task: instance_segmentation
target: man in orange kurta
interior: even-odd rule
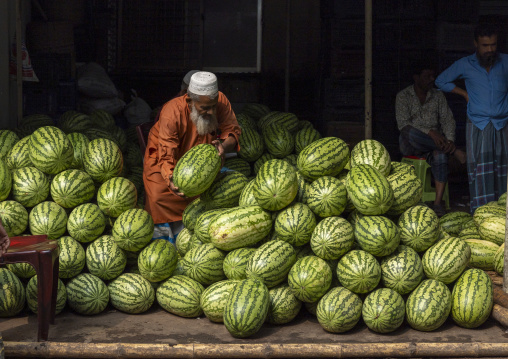
[[[239,150],[238,141],[241,131],[229,101],[223,93],[219,92],[215,75],[208,72],[199,72],[192,75],[187,94],[173,99],[166,103],[162,108],[159,119],[151,129],[148,138],[144,161],[144,170],[143,174],[146,196],[145,208],[152,216],[155,224],[169,223],[174,224],[182,220],[182,213],[185,208],[194,198],[184,197],[173,184],[172,179],[173,171],[178,160],[190,149],[198,144],[209,143],[215,145],[220,156],[224,159],[225,153]]]

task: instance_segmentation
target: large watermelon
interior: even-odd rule
[[[298,185],[295,169],[285,161],[277,159],[273,159],[264,163],[257,174],[254,186],[254,196],[261,207],[268,210],[275,211],[279,210],[290,204],[297,195]]]
[[[130,314],[136,314],[146,312],[152,305],[155,298],[155,292],[149,281],[148,281],[138,274],[132,273],[124,273],[117,278],[108,285],[111,303],[116,309]]]
[[[76,240],[83,243],[91,242],[100,236],[104,232],[106,225],[106,218],[100,208],[95,204],[89,203],[85,203],[73,209],[69,216],[67,223],[67,229],[70,235]]]
[[[245,273],[247,264],[251,256],[256,252],[257,248],[238,248],[228,253],[225,258],[223,264],[223,269],[225,274],[228,279],[241,280],[247,278]]]
[[[19,168],[12,171],[12,177],[13,181],[12,190],[13,199],[17,201],[26,207],[33,207],[45,200],[48,196],[50,191],[50,182],[45,174],[41,171],[34,167],[22,167],[24,168]]]
[[[225,279],[225,275],[223,269],[223,262],[225,257],[225,253],[218,249],[211,243],[207,243],[200,246],[194,247],[188,251],[182,261],[182,265],[184,270],[185,275],[195,280],[204,285],[209,285],[218,281]]]
[[[209,320],[213,322],[223,322],[224,311],[227,300],[238,282],[234,280],[224,280],[215,283],[206,288],[201,295],[200,300],[200,305],[204,313]]]
[[[387,288],[381,288],[369,294],[364,301],[362,309],[362,316],[367,326],[372,330],[379,333],[387,333],[392,332],[398,328],[403,322],[405,315],[405,304],[401,295],[395,291]]]
[[[297,261],[290,270],[288,276],[288,283],[295,296],[300,300],[304,302],[314,302],[318,300],[327,292],[331,285],[332,279],[332,271],[326,261],[316,256],[311,255],[302,258]]]
[[[108,216],[113,217],[117,217],[127,210],[132,209],[136,206],[137,198],[137,190],[133,183],[128,179],[121,177],[114,177],[102,183],[97,193],[97,203],[100,209]]]
[[[400,234],[397,225],[392,221],[386,217],[380,216],[364,216],[356,222],[354,230],[356,240],[362,249],[376,256],[382,257],[391,254],[398,247],[400,240]]]
[[[37,275],[34,275],[29,281],[26,288],[26,298],[27,304],[29,308],[33,313],[37,314],[38,310],[38,282]],[[57,292],[57,297],[56,301],[55,314],[59,314],[64,308],[66,304],[67,300],[67,292],[64,284],[62,280],[58,279]]]
[[[29,215],[29,224],[31,235],[40,235],[44,234],[48,236],[48,239],[56,239],[61,237],[65,233],[67,226],[67,215],[64,209],[54,202],[48,201],[39,204],[33,208]]]
[[[351,156],[350,165],[351,169],[358,165],[363,164],[369,165],[376,169],[384,176],[388,176],[391,169],[391,160],[388,152],[384,145],[377,141],[372,139],[361,140],[358,144],[357,143],[351,152]]]
[[[346,254],[339,260],[336,271],[340,283],[346,288],[357,294],[367,293],[376,288],[381,278],[381,266],[373,255],[363,250],[352,250]]]
[[[455,237],[449,237],[438,242],[428,249],[422,257],[422,262],[425,273],[428,278],[439,280],[448,285],[458,278],[468,265],[471,257],[471,249],[464,241]]]
[[[66,288],[68,297],[68,303],[71,308],[78,313],[84,315],[93,315],[101,313],[105,309],[109,302],[110,297],[108,288],[104,282],[99,278],[89,273],[83,273],[69,281]]]
[[[277,325],[289,323],[297,316],[302,306],[302,302],[296,298],[287,283],[283,283],[269,290],[270,300],[269,313],[268,311],[267,321],[272,324],[277,324]]]
[[[342,139],[335,137],[325,137],[313,142],[303,149],[298,155],[297,166],[300,173],[307,179],[312,181],[324,175],[334,176],[340,173],[341,171],[346,165],[349,159],[349,149],[346,143]]]
[[[0,201],[2,201],[6,199],[9,195],[13,186],[13,177],[10,170],[7,165],[3,159],[0,159]]]
[[[8,200],[0,202],[0,218],[1,222],[9,237],[17,236],[23,233],[26,229],[28,225],[28,213],[26,209],[18,202],[11,200]]]
[[[22,311],[25,305],[25,290],[22,283],[12,272],[5,268],[0,268],[0,318],[11,317],[16,315]]]
[[[416,251],[409,247],[400,244],[397,249],[391,254],[383,258],[381,262],[382,280],[385,287],[392,289],[402,295],[408,294],[418,286],[424,277],[423,266],[420,257]]]
[[[264,149],[264,141],[256,130],[248,128],[243,128],[242,133],[239,139],[240,151],[238,152],[238,156],[246,160],[246,161],[253,162],[260,158],[263,153]]]
[[[151,282],[158,282],[166,279],[171,276],[171,275],[176,268],[178,259],[178,255],[174,245],[168,241],[161,239],[156,239],[141,251],[138,257],[138,265],[140,273],[143,277]]]
[[[59,278],[67,279],[72,278],[79,274],[85,266],[86,262],[85,251],[80,243],[75,240],[69,236],[65,236],[58,239],[58,244],[60,253],[59,256]]]
[[[202,314],[203,311],[200,305],[200,299],[204,289],[203,285],[196,281],[186,276],[180,275],[174,275],[157,288],[156,297],[158,304],[165,310],[173,314],[183,317],[196,317]]]
[[[247,177],[242,173],[235,171],[226,171],[225,173],[220,173],[209,187],[200,196],[201,200],[205,205],[207,210],[222,208],[229,208],[238,206],[238,203],[241,192],[248,182]]]
[[[312,182],[308,187],[306,191],[306,203],[315,214],[321,217],[337,216],[341,214],[346,207],[348,197],[346,187],[342,181],[334,177],[328,176],[323,176]]]
[[[138,251],[147,245],[152,238],[154,230],[154,223],[152,218],[148,212],[142,209],[129,209],[121,214],[116,220],[112,229],[112,235],[117,243],[122,249],[130,251]]]
[[[119,276],[124,271],[127,261],[125,253],[118,247],[111,235],[104,235],[91,243],[86,250],[86,264],[89,271],[91,273],[103,280],[111,280]]]
[[[394,200],[391,206],[387,212],[388,215],[399,215],[408,209],[420,202],[423,191],[423,186],[421,181],[414,173],[408,172],[399,172],[388,176],[387,175],[387,180],[391,187],[394,195]]]
[[[362,311],[362,302],[356,294],[343,287],[334,287],[320,299],[317,305],[316,315],[320,324],[326,331],[334,333],[340,333],[345,332],[353,328],[358,322],[361,317]]]
[[[30,136],[26,136],[28,137],[23,138],[12,147],[7,154],[5,158],[5,161],[9,169],[13,169],[31,166],[33,165],[30,159],[29,152],[29,146]]]
[[[118,146],[113,141],[106,139],[100,138],[90,141],[89,143],[83,157],[83,166],[85,170],[96,182],[103,183],[109,179],[117,176],[122,172],[123,162],[122,154]]]
[[[75,169],[63,171],[56,175],[51,182],[50,191],[53,201],[65,208],[73,208],[91,200],[95,192],[95,187],[92,179],[86,172]]]
[[[67,137],[64,132],[57,128],[52,126],[44,126],[34,131],[30,137],[29,150],[30,159],[34,166],[45,173],[50,174],[56,174],[70,167],[71,164],[74,158],[74,150],[71,142]]]
[[[314,214],[307,205],[300,203],[296,203],[281,210],[277,215],[274,226],[274,230],[277,238],[295,246],[300,246],[309,242],[315,227],[316,227],[316,219]]]
[[[336,260],[348,252],[354,246],[354,233],[353,228],[349,222],[343,218],[337,217],[327,217],[317,224],[311,236],[310,244],[313,252],[319,257],[326,260]]]
[[[440,229],[439,223],[439,219],[433,210],[426,206],[422,205],[417,205],[406,210],[399,218],[398,223],[400,230],[400,237],[402,243],[418,252],[423,252],[431,246],[437,241]]]

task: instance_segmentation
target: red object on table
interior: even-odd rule
[[[57,240],[47,240],[47,235],[33,235],[29,236],[10,237],[10,247],[0,260],[0,263],[5,263],[9,264],[26,262],[31,264],[36,270],[38,282],[38,328],[37,341],[48,340],[49,324],[54,324],[58,283],[59,265],[59,249]]]

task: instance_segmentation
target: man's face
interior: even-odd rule
[[[218,101],[218,97],[212,100],[207,96],[200,96],[198,101],[191,101],[190,108],[192,112],[192,106],[193,104],[199,116],[206,120],[210,120],[214,116],[216,116],[216,109]]]
[[[414,80],[415,78],[415,84],[421,89],[425,91],[429,91],[434,86],[435,76],[435,71],[430,69],[424,69],[420,75],[415,75]]]
[[[190,118],[195,125],[199,135],[205,135],[211,133],[217,129],[218,125],[216,111],[218,100],[217,98],[213,100],[206,96],[200,96],[199,101],[194,101],[190,100],[188,104],[190,111]]]
[[[476,52],[478,60],[479,59],[481,66],[486,67],[490,67],[494,63],[498,56],[497,49],[497,35],[490,36],[483,36],[478,38],[475,42]]]

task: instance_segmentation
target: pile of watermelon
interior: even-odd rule
[[[207,145],[194,148],[188,156],[180,160],[173,176],[187,192],[201,195],[184,210],[183,222],[185,227],[177,236],[176,247],[164,240],[150,241],[153,223],[143,210],[136,207],[135,191],[117,166],[101,162],[101,169],[88,165],[90,156],[84,153],[82,172],[92,180],[72,172],[72,178],[81,178],[64,188],[79,188],[80,197],[67,194],[59,187],[44,196],[39,188],[52,187],[56,178],[71,178],[68,168],[58,171],[47,164],[44,170],[31,166],[42,173],[27,206],[15,198],[16,179],[10,166],[0,170],[0,176],[12,176],[12,189],[1,188],[0,217],[25,209],[31,232],[47,228],[47,233],[60,241],[62,247],[59,290],[60,309],[67,303],[76,312],[87,315],[100,313],[108,304],[127,313],[142,313],[156,302],[167,312],[184,317],[206,316],[212,322],[221,322],[234,337],[248,337],[262,329],[264,323],[279,325],[291,322],[305,306],[327,332],[339,333],[349,331],[362,319],[371,330],[380,333],[391,333],[406,321],[414,330],[429,331],[439,328],[449,316],[461,327],[477,328],[489,317],[493,303],[492,281],[484,270],[502,271],[506,193],[498,201],[479,208],[473,216],[463,212],[450,213],[440,218],[427,206],[421,203],[422,185],[411,166],[391,160],[386,148],[375,140],[360,141],[352,150],[340,137],[322,137],[310,122],[300,120],[292,113],[273,111],[261,104],[248,104],[237,117],[242,130],[238,157],[226,160],[227,171],[220,172],[220,165]],[[16,315],[36,294],[34,283],[24,291],[20,281],[35,280],[25,265],[0,269],[0,285],[7,289],[0,293],[0,316]],[[102,140],[100,153],[109,153],[108,158],[126,158],[126,153],[108,152],[114,139]],[[56,215],[65,218],[66,225],[48,226]],[[2,210],[3,203],[15,202],[17,210]],[[51,213],[52,217],[43,221],[44,213]],[[41,214],[33,211],[41,204]],[[15,228],[20,220],[11,220]]]

